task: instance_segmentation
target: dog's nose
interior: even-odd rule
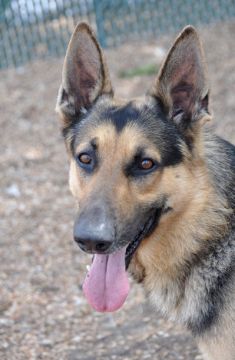
[[[107,216],[107,212],[100,208],[94,208],[91,210],[83,213],[75,220],[74,229],[74,239],[82,250],[89,253],[100,253],[100,254],[108,252],[112,245],[114,240],[114,227],[112,224],[112,220],[110,216]]]

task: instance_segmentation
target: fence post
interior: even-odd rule
[[[105,0],[93,0],[95,13],[96,22],[98,37],[100,43],[103,48],[107,48],[106,35],[104,24],[104,10],[103,12],[105,5],[104,7]]]

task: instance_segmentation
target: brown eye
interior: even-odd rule
[[[79,161],[83,164],[87,165],[91,164],[92,160],[91,156],[85,153],[81,154],[78,156]]]
[[[143,159],[140,164],[140,168],[144,170],[148,170],[152,168],[154,166],[154,162],[150,159]]]

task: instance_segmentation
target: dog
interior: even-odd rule
[[[150,301],[164,316],[186,326],[197,340],[206,360],[235,360],[235,146],[215,135],[207,124],[212,118],[209,106],[209,92],[204,54],[198,34],[191,25],[182,30],[171,48],[151,90],[142,99],[124,100],[115,98],[106,62],[103,53],[91,28],[85,23],[80,23],[76,28],[69,43],[63,67],[62,80],[58,95],[56,108],[61,121],[62,131],[70,161],[70,189],[78,204],[78,210],[74,226],[74,239],[82,250],[93,255],[93,261],[86,277],[83,288],[87,300],[95,310],[103,312],[115,311],[123,305],[129,290],[127,271],[131,273],[136,281],[142,284]]]

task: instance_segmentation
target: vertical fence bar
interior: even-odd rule
[[[22,47],[22,42],[19,47],[24,48],[25,52],[25,55],[24,55],[27,60],[31,60],[32,56],[32,48],[30,44],[30,37],[32,37],[32,31],[28,37],[27,33],[27,29],[25,25],[24,21],[22,17],[22,9],[21,5],[19,1],[16,2],[17,6],[17,10],[18,16],[20,23],[20,27],[22,35],[22,38],[24,42],[23,46]],[[22,60],[22,64],[24,61],[24,57]],[[30,23],[29,19],[28,18],[28,23]]]
[[[103,48],[105,48],[107,47],[107,43],[105,27],[104,28],[105,21],[104,14],[105,6],[104,0],[93,0],[94,7],[95,13],[96,23],[98,36],[100,43]]]

